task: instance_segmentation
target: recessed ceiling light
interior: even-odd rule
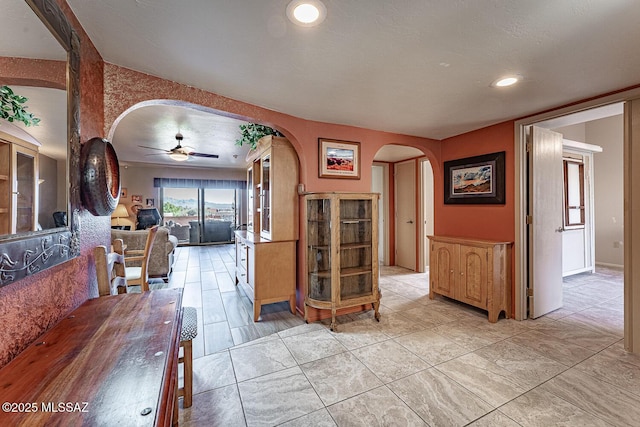
[[[290,21],[297,25],[302,26],[309,27],[317,25],[324,21],[326,14],[326,8],[320,0],[292,0],[287,7],[286,14]]]
[[[492,86],[497,87],[505,87],[513,85],[518,82],[521,78],[518,76],[507,76],[509,77],[504,77],[497,80],[492,83]]]

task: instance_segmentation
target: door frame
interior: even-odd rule
[[[378,231],[383,244],[383,265],[390,265],[390,256],[389,217],[390,219],[389,211],[390,201],[389,203],[390,196],[389,167],[389,163],[385,162],[380,162],[374,161],[371,168],[378,167],[382,168],[383,177],[382,192],[381,197],[382,203],[380,204],[381,216],[383,226],[381,230]]]
[[[633,147],[640,147],[640,120],[630,120],[634,113],[630,107],[630,101],[636,99],[634,105],[635,109],[640,109],[640,87],[638,87],[594,99],[514,121],[515,179],[515,247],[514,304],[516,320],[524,320],[527,315],[527,291],[526,287],[528,274],[527,261],[528,254],[526,217],[527,213],[526,137],[525,132],[526,127],[542,121],[614,103],[626,102],[624,116],[624,191],[625,195],[624,218],[624,260],[624,348],[629,351],[640,354],[640,268],[633,269],[633,263],[640,265],[640,205],[640,179],[633,180],[634,174],[637,179],[640,175],[640,150]],[[635,116],[640,117],[640,113],[636,112]],[[638,230],[632,227],[637,224]],[[632,168],[636,163],[636,171]]]
[[[429,242],[426,236],[433,233],[434,227],[434,176],[433,167],[430,161],[427,157],[421,157],[418,162],[418,185],[419,221],[417,230],[418,234],[417,238],[419,243],[418,264],[417,272],[422,273],[429,270],[427,267],[429,256],[428,246]],[[425,163],[429,163],[429,169],[432,176],[426,176],[427,174]],[[426,188],[429,184],[431,188]]]

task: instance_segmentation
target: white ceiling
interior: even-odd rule
[[[325,0],[327,18],[320,26],[308,28],[293,25],[284,15],[289,0],[191,0],[187,3],[169,0],[66,0],[106,61],[303,118],[440,139],[507,120],[524,116],[640,83],[640,2],[633,0]],[[154,133],[160,123],[172,120],[176,126],[189,111],[159,109],[157,114],[149,110],[143,118],[124,117],[112,138],[121,158],[134,157],[137,144],[171,149],[176,131],[185,132],[185,143],[195,143],[198,130],[183,124],[177,130],[167,126],[162,135]],[[520,74],[524,80],[514,87],[497,89],[489,85],[504,74]],[[15,20],[5,23],[5,4],[20,0],[2,0],[3,22],[16,33]],[[143,126],[150,134],[127,135]],[[205,135],[207,141],[216,140],[216,135]],[[193,141],[187,141],[188,131],[193,131]]]

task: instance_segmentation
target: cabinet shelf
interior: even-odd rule
[[[357,224],[361,222],[371,222],[371,218],[346,218],[340,220],[342,224]]]
[[[355,243],[341,244],[340,247],[341,250],[348,250],[353,249],[368,248],[372,247],[372,242],[359,242]]]
[[[369,274],[373,271],[372,270],[371,266],[365,266],[363,267],[347,268],[341,269],[340,273],[340,277],[359,276],[357,275]]]
[[[329,250],[330,248],[330,246],[326,245],[308,245],[308,248],[311,250]]]

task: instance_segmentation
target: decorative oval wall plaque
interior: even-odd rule
[[[110,216],[116,207],[119,201],[121,185],[119,174],[119,162],[115,151],[111,143],[104,139],[97,137],[88,141],[82,146],[81,157],[81,196],[84,207],[96,216]]]

